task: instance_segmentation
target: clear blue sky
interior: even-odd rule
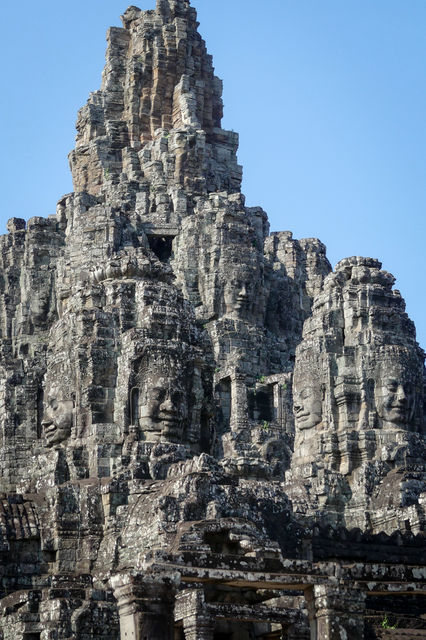
[[[397,278],[397,286],[405,297],[409,315],[416,323],[419,342],[426,348],[425,296],[426,130],[426,0],[192,0],[198,11],[201,32],[214,59],[217,74],[224,80],[225,127],[240,132],[240,161],[244,166],[244,189],[248,205],[262,205],[269,215],[272,230],[292,230],[296,238],[318,236],[327,246],[331,264],[348,255],[376,256]],[[105,50],[106,27],[120,24],[119,16],[130,3],[120,0],[74,0],[70,2],[21,0],[18,4],[9,1],[2,3],[2,37],[0,43],[2,66],[1,134],[2,143],[1,166],[2,186],[1,233],[8,218],[53,214],[58,198],[72,189],[66,156],[74,145],[74,125],[78,108],[84,104],[90,91],[99,88]],[[141,9],[154,8],[155,0],[138,3]]]

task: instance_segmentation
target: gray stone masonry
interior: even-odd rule
[[[393,277],[373,258],[352,257],[341,261],[333,272],[319,239],[295,239],[290,231],[270,233],[267,215],[260,207],[247,207],[241,190],[242,169],[237,162],[238,134],[222,129],[222,90],[189,0],[157,0],[156,9],[143,11],[131,5],[122,17],[123,28],[110,28],[102,83],[78,114],[76,145],[69,157],[75,191],[60,198],[55,216],[11,220],[0,241],[0,640],[356,640],[389,637],[395,624],[400,638],[426,635],[425,525],[426,489],[424,358]]]

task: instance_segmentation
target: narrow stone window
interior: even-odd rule
[[[201,452],[210,453],[211,445],[211,435],[208,415],[204,412],[201,412],[200,423],[200,446]]]
[[[230,426],[231,412],[232,408],[231,401],[231,378],[224,378],[217,384],[216,391],[219,409],[219,433],[224,433],[230,430]]]
[[[170,260],[172,253],[172,244],[174,236],[148,235],[148,239],[149,243],[151,249],[159,259],[161,262],[166,263]]]
[[[250,418],[258,422],[264,422],[262,421],[270,422],[275,419],[274,397],[273,390],[273,385],[264,385],[260,387],[257,387],[253,390],[249,390],[248,395],[248,409]]]
[[[51,550],[44,550],[43,553],[43,560],[48,563],[52,563],[56,562],[57,556],[57,551]]]
[[[256,393],[256,408],[258,415],[258,421],[272,421],[274,418],[273,386],[269,385],[264,388],[260,390]]]
[[[134,387],[130,390],[129,397],[129,417],[130,425],[138,426],[139,424],[138,414],[139,396],[139,387]]]

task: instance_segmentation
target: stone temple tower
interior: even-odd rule
[[[424,356],[393,280],[376,259],[356,257],[341,260],[333,273],[319,239],[294,239],[290,231],[270,233],[266,213],[259,207],[246,207],[241,189],[242,169],[237,162],[238,134],[222,129],[222,90],[189,0],[157,0],[156,9],[143,11],[131,5],[122,17],[123,28],[110,28],[103,81],[78,114],[76,145],[69,157],[75,191],[60,198],[54,217],[9,220],[7,235],[0,237],[0,640],[343,640],[390,638],[396,624],[400,638],[426,637],[425,578],[425,481]]]

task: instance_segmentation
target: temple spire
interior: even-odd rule
[[[183,17],[188,9],[190,5],[189,0],[157,0],[156,11],[162,15],[166,20],[174,19],[176,17]]]

